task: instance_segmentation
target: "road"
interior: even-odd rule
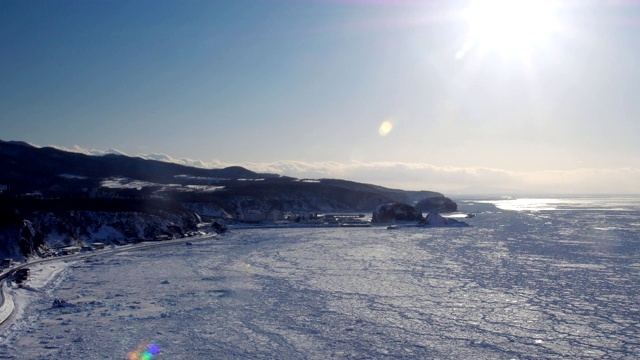
[[[40,259],[16,266],[0,274],[0,326],[10,317],[14,310],[13,301],[9,298],[9,294],[4,291],[9,289],[5,284],[7,278],[19,269],[42,263],[65,260],[77,260],[89,257],[122,252],[142,250],[150,248],[173,245],[190,242],[196,242],[210,240],[218,235],[214,233],[196,237],[182,238],[164,241],[142,242],[142,243],[120,246],[89,252]]]

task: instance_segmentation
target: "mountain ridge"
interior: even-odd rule
[[[187,175],[197,177],[228,178],[254,178],[279,177],[273,174],[260,174],[244,168],[236,166],[220,169],[204,169],[177,164],[122,155],[110,154],[99,156],[89,155],[61,150],[50,147],[39,148],[23,142],[9,142],[0,140],[0,167],[4,170],[0,177],[0,183],[7,184],[20,188],[32,186],[31,190],[42,190],[35,188],[29,177],[44,177],[54,182],[51,178],[64,174],[93,178],[102,178],[121,176],[141,180],[163,183],[170,182],[178,175]],[[18,178],[20,183],[13,181]]]
[[[42,246],[75,245],[89,244],[95,241],[118,243],[134,237],[181,236],[196,229],[202,217],[244,221],[247,214],[263,214],[262,219],[267,220],[267,216],[284,218],[285,214],[303,215],[338,212],[371,212],[381,204],[396,203],[414,205],[426,199],[435,199],[426,203],[437,207],[427,211],[452,211],[456,206],[454,202],[440,193],[432,191],[408,191],[338,179],[300,179],[274,174],[260,174],[236,165],[222,169],[205,169],[115,154],[96,156],[65,151],[49,147],[39,148],[23,142],[8,142],[0,140],[0,253],[15,257],[19,248],[22,256],[28,256]]]
[[[258,173],[239,166],[232,166],[220,169],[206,169],[118,154],[109,154],[97,156],[65,151],[50,147],[39,148],[22,141],[0,141],[0,180],[0,184],[8,185],[13,193],[21,194],[39,192],[45,194],[53,192],[57,189],[61,191],[76,192],[82,189],[102,188],[104,180],[112,178],[123,178],[148,182],[155,185],[179,184],[186,185],[209,185],[218,184],[232,188],[261,187],[259,183],[296,185],[305,181],[276,174]],[[338,179],[319,179],[305,184],[310,188],[314,188],[316,183],[336,189],[377,194],[394,201],[413,204],[425,198],[436,197],[444,197],[442,193],[431,191],[414,191],[386,188],[382,186]],[[242,184],[240,179],[256,181]]]

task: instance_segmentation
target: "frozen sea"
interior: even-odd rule
[[[212,240],[139,251],[97,256],[68,263],[47,263],[33,270],[34,283],[26,289],[16,289],[18,313],[1,328],[0,359],[139,359],[132,350],[154,344],[154,359],[231,359],[240,358],[325,359],[329,358],[502,359],[580,358],[585,359],[640,359],[640,197],[594,198],[513,199],[509,198],[458,200],[460,209],[478,215],[467,220],[469,228],[387,228],[237,229]],[[52,307],[53,299],[66,299],[67,307]]]

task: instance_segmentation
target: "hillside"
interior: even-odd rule
[[[80,198],[97,199],[113,198],[136,199],[160,198],[181,203],[212,203],[231,213],[248,210],[315,211],[372,211],[377,205],[387,202],[414,204],[426,198],[445,198],[442,194],[430,191],[407,191],[337,179],[324,179],[314,180],[296,179],[275,174],[260,174],[238,166],[221,169],[205,169],[121,155],[92,156],[45,147],[41,149],[22,142],[0,141],[0,184],[7,187],[2,196],[19,198],[32,197],[48,199],[76,199]]]
[[[22,142],[8,142],[0,140],[0,184],[10,185],[11,189],[14,193],[61,191],[76,191],[84,187],[98,187],[102,180],[115,177],[121,177],[162,184],[175,182],[183,178],[234,179],[241,178],[250,179],[280,177],[272,174],[259,174],[240,167],[230,167],[222,169],[205,169],[185,166],[177,164],[120,155],[111,154],[102,156],[93,156],[60,150],[48,147],[38,148]]]
[[[194,229],[201,216],[231,219],[249,213],[303,214],[337,212],[372,212],[379,204],[394,203],[414,204],[426,202],[437,206],[426,211],[455,211],[455,203],[440,193],[429,191],[407,191],[337,179],[298,179],[272,174],[260,174],[238,166],[221,169],[204,169],[121,155],[92,156],[49,148],[38,148],[22,142],[0,141],[0,250],[13,257],[19,247],[25,256],[41,244],[71,245],[92,242],[98,235],[100,241],[116,241],[132,237],[151,237],[161,235],[178,236]],[[113,233],[108,236],[103,235],[107,228]]]

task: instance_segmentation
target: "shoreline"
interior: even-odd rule
[[[53,258],[38,259],[31,263],[22,264],[19,268],[28,267],[31,272],[28,282],[22,289],[38,292],[43,292],[45,287],[56,279],[76,261],[95,256],[138,250],[142,250],[154,247],[158,247],[190,242],[202,241],[216,238],[217,234],[208,234],[198,238],[182,238],[159,242],[145,242],[138,244],[131,244],[102,250],[89,253],[82,253]],[[27,294],[20,294],[15,291],[21,288],[14,286],[9,286],[8,281],[14,282],[9,278],[9,274],[18,268],[5,272],[0,280],[2,288],[0,290],[0,334],[4,331],[3,327],[13,325],[22,318],[23,311],[29,304],[29,300]],[[47,269],[57,269],[47,272],[42,270]],[[43,274],[47,276],[44,279],[38,276]]]
[[[18,290],[24,290],[44,294],[48,285],[56,281],[75,261],[71,262],[60,258],[60,261],[54,261],[35,264],[29,267],[31,271],[28,283],[21,288],[17,286],[12,281],[10,286],[9,279],[4,279],[2,286],[3,303],[0,307],[0,329],[4,326],[10,326],[21,320],[25,308],[29,305],[32,299],[27,292],[18,292]]]

